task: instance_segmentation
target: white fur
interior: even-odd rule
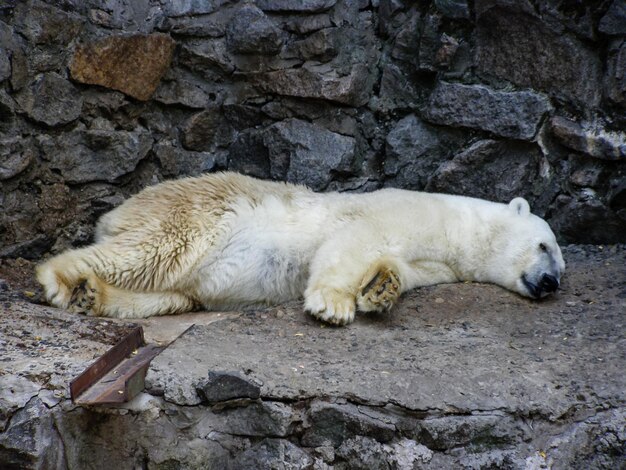
[[[400,293],[420,286],[459,281],[493,282],[523,295],[530,295],[520,278],[524,274],[535,283],[544,272],[559,278],[565,265],[552,231],[543,220],[531,214],[527,201],[517,197],[509,205],[456,196],[386,189],[367,194],[318,194],[300,186],[266,182],[231,173],[223,173],[165,183],[145,190],[105,216],[98,223],[96,245],[63,253],[38,267],[38,277],[51,304],[76,309],[76,286],[84,281],[90,298],[89,309],[92,314],[130,318],[186,311],[200,305],[213,310],[260,303],[273,304],[304,296],[306,309],[322,320],[343,324],[353,321],[357,307],[364,311],[387,309]],[[379,285],[368,293],[366,287],[373,278]],[[548,251],[538,248],[542,242]]]

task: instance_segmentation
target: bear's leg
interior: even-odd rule
[[[391,263],[381,260],[373,265],[364,277],[356,297],[357,306],[360,311],[367,312],[374,311],[381,312],[390,310],[398,299],[401,293],[401,283],[400,276],[397,270]]]
[[[183,313],[196,309],[197,305],[191,298],[175,292],[136,292],[109,285],[92,274],[74,288],[68,307],[70,312],[95,316],[101,316],[130,319],[145,318],[158,315]]]
[[[309,280],[304,294],[305,300],[305,309],[318,319],[340,325],[353,322],[357,306],[364,311],[384,310],[391,307],[401,292],[401,262],[387,253],[385,241],[380,239],[377,232],[365,223],[356,222],[326,241],[315,254],[311,264]]]

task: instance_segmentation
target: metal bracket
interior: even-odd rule
[[[140,325],[126,336],[117,344],[98,359],[82,373],[70,383],[70,390],[72,401],[77,404],[84,405],[117,404],[129,401],[144,389],[146,373],[151,360],[167,347],[150,344],[145,344],[143,329]]]

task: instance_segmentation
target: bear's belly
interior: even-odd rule
[[[309,267],[314,248],[288,244],[271,236],[260,237],[256,234],[239,232],[236,236],[227,241],[221,248],[210,253],[202,260],[195,276],[195,295],[208,308],[222,308],[263,303],[278,303],[300,298],[305,289],[309,271]]]

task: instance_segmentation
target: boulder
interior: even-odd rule
[[[278,53],[283,45],[283,32],[261,10],[253,5],[246,5],[233,16],[226,29],[226,45],[229,50],[237,54],[274,55]]]
[[[170,66],[175,46],[174,41],[167,35],[157,33],[146,35],[112,36],[84,45],[77,47],[70,65],[71,77],[78,82],[103,86],[117,90],[142,101],[148,100],[158,87],[161,78]]]
[[[551,130],[561,144],[569,148],[586,154],[593,157],[608,160],[622,160],[626,159],[626,133],[622,132],[614,132],[608,131],[597,123],[585,123],[581,124],[566,118],[559,116],[554,116],[550,121]]]
[[[394,185],[409,189],[424,189],[430,175],[438,167],[442,158],[439,139],[436,132],[412,114],[399,121],[388,134],[386,140],[386,157],[383,163],[383,170],[386,177],[393,179]]]
[[[331,180],[335,172],[350,172],[354,161],[356,140],[353,138],[334,133],[320,127],[298,119],[289,119],[273,125],[269,127],[263,136],[263,142],[268,150],[272,177],[276,179],[283,179],[293,183],[307,184],[315,190],[323,190]]]
[[[256,399],[260,397],[261,384],[250,378],[246,377],[238,372],[209,371],[207,379],[198,385],[198,392],[200,396],[210,404],[217,403],[229,400],[245,398]]]
[[[551,104],[547,97],[531,91],[509,92],[497,91],[482,85],[465,85],[453,83],[439,82],[432,94],[425,115],[426,120],[439,124],[472,128],[487,131],[500,136],[524,140],[532,140],[536,134],[539,126],[545,114],[551,110]]]
[[[77,119],[81,115],[83,101],[82,97],[76,88],[68,81],[56,73],[47,73],[40,76],[26,88],[15,96],[16,101],[27,116],[35,121],[51,126],[64,125]]]
[[[292,12],[313,13],[327,10],[336,4],[337,0],[255,0],[258,7],[265,11],[286,12]]]
[[[610,35],[626,35],[626,3],[622,0],[614,0],[605,14],[601,19],[598,26],[600,32]]]
[[[154,149],[155,154],[161,165],[161,169],[164,176],[171,177],[197,176],[201,174],[216,169],[218,159],[214,153],[208,152],[194,152],[185,150],[175,146],[172,142],[159,142]]]
[[[489,9],[478,17],[475,32],[476,47],[474,60],[479,74],[501,78],[523,87],[528,87],[576,102],[581,106],[597,106],[600,100],[602,64],[597,53],[575,38],[560,31],[554,31],[538,18],[515,9],[496,7]]]
[[[58,170],[68,183],[82,183],[94,181],[102,181],[113,182],[119,177],[134,170],[138,162],[146,156],[150,150],[152,143],[152,137],[146,130],[127,131],[77,130],[54,137],[44,136],[39,137],[43,158],[49,161],[48,165],[53,169]]]
[[[21,34],[34,44],[60,44],[66,46],[79,35],[83,28],[85,22],[84,18],[74,13],[67,12],[38,0],[29,0],[22,2],[18,2],[14,12],[14,22],[16,31]]]
[[[368,102],[372,91],[373,82],[366,66],[362,64],[354,65],[347,75],[341,75],[332,69],[305,64],[302,68],[281,70],[250,75],[251,82],[257,86],[261,91],[286,96],[323,99],[353,106],[361,106]]]
[[[32,144],[32,139],[24,139],[20,137],[15,137],[6,139],[0,139],[0,180],[5,180],[15,176],[26,170],[36,157],[36,152]]]

